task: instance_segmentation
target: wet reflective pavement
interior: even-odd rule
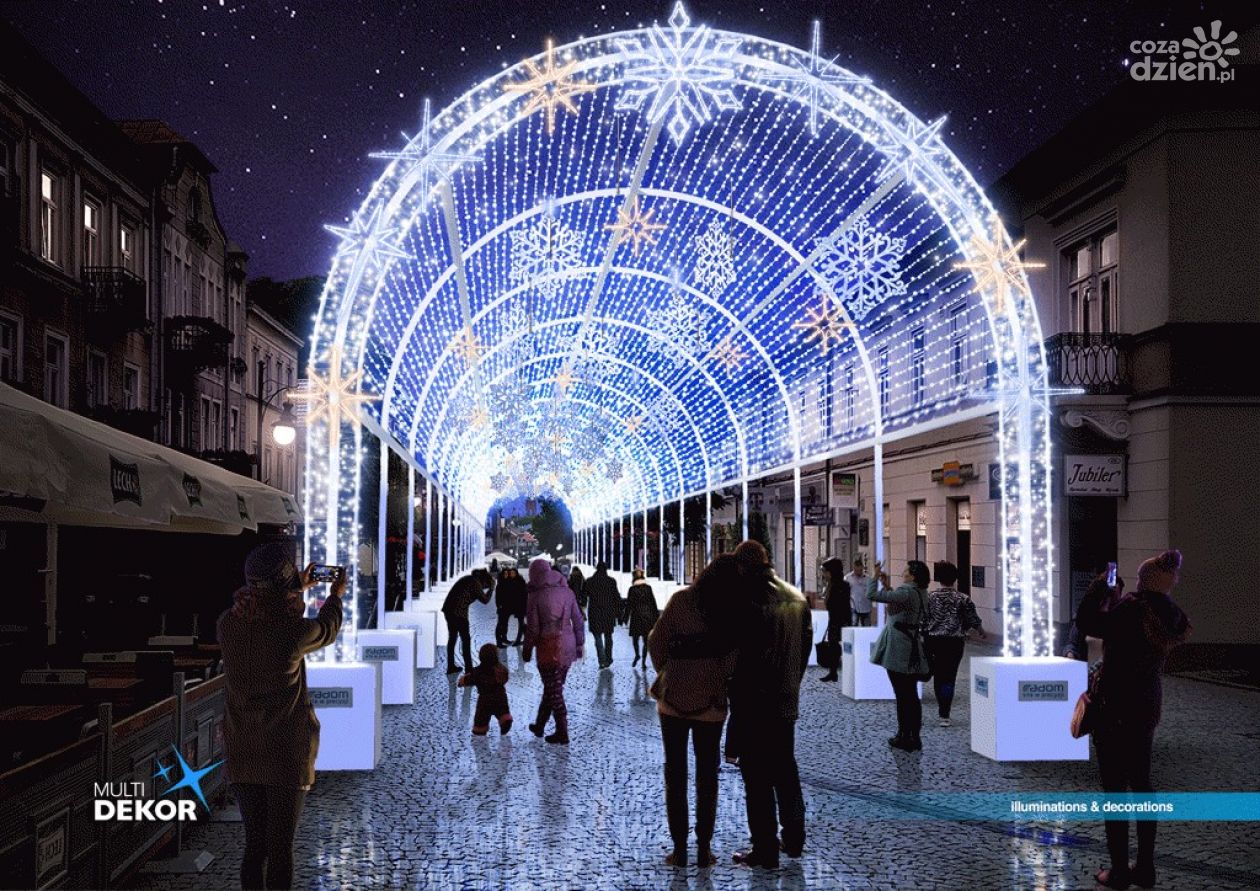
[[[537,740],[527,730],[542,691],[536,667],[521,664],[519,648],[508,650],[509,694],[516,725],[508,736],[471,737],[475,694],[436,669],[418,671],[416,706],[385,706],[382,764],[372,773],[322,773],[308,798],[297,840],[295,887],[310,888],[883,888],[1093,888],[1092,876],[1106,858],[1101,823],[1045,820],[1018,824],[927,820],[910,808],[892,819],[880,793],[920,791],[1097,791],[1096,762],[996,764],[969,751],[968,685],[961,680],[951,728],[937,728],[930,691],[925,705],[924,750],[920,755],[893,751],[884,742],[895,727],[892,702],[851,702],[811,667],[805,680],[797,747],[807,807],[808,846],[800,860],[783,859],[779,871],[751,871],[731,865],[730,854],[747,841],[740,773],[729,765],[722,768],[714,869],[672,869],[662,862],[670,847],[664,818],[659,729],[648,687],[653,673],[632,669],[629,639],[617,629],[613,670],[599,672],[591,639],[567,683],[572,743],[567,749]],[[1260,692],[1167,677],[1164,721],[1156,737],[1154,775],[1157,790],[1260,790]],[[1160,888],[1260,888],[1260,823],[1162,823],[1156,856]],[[216,860],[200,876],[139,876],[133,887],[189,889],[236,887],[243,830],[241,823],[202,823],[185,830],[186,847],[211,851]],[[493,638],[493,607],[473,606],[474,647]]]

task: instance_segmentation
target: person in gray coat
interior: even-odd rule
[[[928,664],[920,630],[927,619],[930,572],[926,564],[912,559],[903,574],[903,584],[895,589],[871,591],[870,600],[887,604],[887,620],[871,654],[870,661],[886,669],[895,694],[898,728],[897,734],[888,740],[890,746],[908,751],[921,751],[922,706],[917,685]]]

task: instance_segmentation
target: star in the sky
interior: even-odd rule
[[[380,228],[380,221],[384,207],[384,203],[378,203],[364,221],[362,215],[356,216],[348,227],[344,226],[324,225],[326,230],[339,236],[342,240],[337,253],[339,257],[347,254],[363,256],[380,270],[389,259],[410,259],[411,255],[393,242],[399,227]]]
[[[362,424],[360,405],[379,400],[377,395],[356,391],[363,376],[363,369],[359,368],[346,377],[342,372],[342,352],[339,344],[331,347],[327,375],[311,374],[304,391],[293,393],[291,397],[309,405],[304,419],[308,427],[323,418]]]
[[[447,178],[455,168],[464,163],[474,163],[479,160],[475,155],[433,151],[431,123],[431,103],[427,97],[423,105],[423,116],[421,128],[416,137],[408,139],[408,144],[400,151],[371,152],[370,157],[403,162],[409,166],[407,175],[417,175],[419,179],[420,194],[425,196],[429,194],[436,179]]]
[[[547,41],[543,65],[540,67],[531,60],[526,60],[524,64],[529,75],[526,79],[504,85],[504,91],[528,95],[529,99],[523,114],[528,115],[536,111],[543,111],[546,116],[547,134],[553,134],[557,110],[561,109],[577,114],[577,107],[573,97],[598,89],[594,84],[573,80],[570,76],[578,63],[574,60],[558,67],[555,63],[553,41]]]
[[[657,241],[657,233],[668,228],[666,224],[652,221],[656,208],[652,208],[644,212],[640,209],[640,198],[636,195],[629,209],[618,209],[618,222],[606,224],[605,229],[614,232],[614,238],[618,244],[630,240],[635,258],[639,255],[642,245],[654,245]]]
[[[1025,290],[1024,270],[1044,268],[1046,263],[1022,260],[1019,256],[1026,240],[1009,245],[1000,219],[995,215],[992,222],[992,237],[988,238],[974,233],[968,243],[973,259],[954,264],[955,270],[967,270],[972,273],[978,290],[983,296],[992,295],[994,313],[1001,314],[1005,312],[1008,290]]]
[[[215,762],[204,768],[195,770],[188,765],[177,747],[172,746],[176,758],[182,771],[182,778],[163,793],[163,795],[168,795],[182,788],[189,788],[209,812],[209,807],[201,788],[201,781],[204,776],[222,764],[222,761]]]
[[[833,343],[839,343],[847,329],[852,329],[856,326],[846,318],[843,308],[829,295],[819,293],[820,303],[819,309],[806,309],[808,318],[793,324],[793,328],[805,331],[805,343],[817,341],[824,356],[828,354]]]

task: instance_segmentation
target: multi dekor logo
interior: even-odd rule
[[[172,746],[174,757],[181,772],[181,778],[176,782],[171,775],[176,767],[157,759],[157,770],[153,777],[169,784],[157,799],[151,796],[157,791],[155,782],[150,792],[149,784],[142,780],[94,784],[94,820],[99,821],[150,821],[165,822],[170,821],[191,822],[197,820],[196,801],[164,797],[185,788],[189,789],[209,814],[209,807],[201,788],[201,780],[224,762],[219,761],[200,769],[194,769],[189,766],[176,746]]]
[[[1194,27],[1194,36],[1176,40],[1134,40],[1128,49],[1139,57],[1129,65],[1131,78],[1140,81],[1207,81],[1228,82],[1234,79],[1237,71],[1230,69],[1230,57],[1240,55],[1240,48],[1231,45],[1237,40],[1237,32],[1231,30],[1222,37],[1222,21],[1216,20],[1211,23],[1209,29]]]

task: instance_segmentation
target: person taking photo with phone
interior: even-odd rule
[[[320,725],[308,696],[304,656],[335,642],[343,621],[342,598],[347,586],[344,568],[334,566],[329,594],[315,619],[305,618],[304,592],[316,585],[314,563],[300,573],[294,564],[292,544],[272,541],[255,547],[244,562],[245,585],[235,592],[232,606],[217,619],[217,632],[226,678],[226,712],[224,735],[227,774],[238,800],[245,828],[245,846],[240,875],[242,889],[282,889],[292,887],[293,843],[306,792],[313,786]]]

